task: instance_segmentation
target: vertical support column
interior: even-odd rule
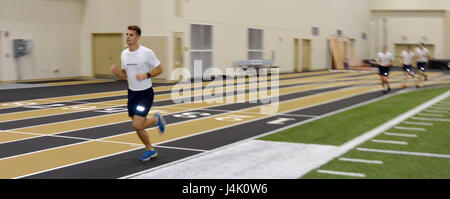
[[[445,14],[444,25],[444,59],[450,59],[450,36],[449,38],[450,32],[450,10],[446,10]]]

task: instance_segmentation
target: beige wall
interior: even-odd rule
[[[446,0],[370,0],[370,9],[373,10],[437,10],[450,9],[450,1]]]
[[[370,0],[370,7],[373,17],[384,17],[389,20],[388,25],[388,44],[391,50],[396,42],[407,43],[415,43],[420,42],[435,44],[435,58],[448,59],[450,58],[450,18],[447,13],[450,9],[450,0]],[[402,34],[408,37],[407,41],[401,39]],[[427,39],[423,39],[424,35]]]
[[[12,53],[12,38],[34,39],[35,51],[22,59],[25,69],[24,78],[30,79],[72,76],[92,76],[92,33],[125,33],[127,25],[136,24],[142,27],[144,36],[167,36],[169,45],[167,69],[171,70],[173,63],[173,32],[184,32],[184,44],[189,50],[190,24],[213,24],[213,35],[214,65],[222,69],[233,65],[236,60],[247,59],[247,28],[264,28],[264,58],[270,59],[272,50],[276,52],[276,64],[281,66],[281,72],[293,71],[294,53],[293,38],[312,39],[312,70],[325,69],[329,65],[327,39],[336,33],[336,29],[341,29],[346,37],[356,38],[356,52],[364,58],[370,42],[361,40],[361,32],[369,32],[369,0],[301,0],[286,0],[282,2],[270,0],[182,0],[183,14],[181,18],[175,16],[175,0],[20,0],[2,0],[0,10],[0,31],[9,30],[11,35],[9,39],[4,39],[2,51]],[[13,80],[16,75],[15,61],[12,57],[3,59],[1,81]],[[316,37],[311,35],[312,26],[320,27],[320,36]],[[190,68],[190,53],[185,51],[185,67]],[[56,69],[60,69],[60,73],[52,73]],[[164,77],[169,77],[165,72]]]
[[[388,46],[391,51],[394,51],[394,47],[396,43],[415,43],[422,42],[435,45],[434,52],[434,56],[437,58],[444,58],[444,38],[445,40],[444,30],[445,12],[441,11],[400,11],[402,12],[394,11],[377,11],[372,13],[374,17],[383,18],[387,18],[388,20],[387,31],[388,29],[387,40]],[[403,39],[402,36],[406,36],[407,40]]]
[[[13,56],[13,39],[29,39],[33,40],[34,48],[32,53],[23,57],[19,61],[22,75],[22,79],[28,79],[49,78],[71,76],[75,76],[80,74],[80,61],[79,30],[81,26],[82,4],[79,0],[50,1],[52,0],[2,0],[0,8],[0,32],[9,31],[9,37],[3,37],[1,49],[2,55],[2,74],[0,81],[9,81],[17,79],[17,68],[18,62]],[[59,73],[54,72],[55,69],[59,69]],[[6,59],[5,54],[11,55]]]
[[[445,31],[444,32],[444,57],[448,59],[450,59],[450,10],[446,10],[445,14],[445,18],[444,23],[445,21],[444,27]]]
[[[294,49],[293,42],[294,38],[305,39],[312,39],[312,70],[325,69],[329,63],[327,59],[328,50],[327,43],[327,38],[336,33],[336,29],[342,29],[345,36],[357,39],[355,51],[362,57],[369,54],[367,49],[368,41],[361,40],[361,32],[369,32],[369,1],[363,0],[326,0],[308,1],[286,0],[282,2],[270,0],[229,0],[225,1],[219,0],[187,0],[181,1],[183,5],[183,18],[175,17],[175,0],[148,0],[142,2],[142,27],[150,31],[143,33],[147,35],[164,36],[169,37],[169,44],[171,48],[173,43],[172,34],[176,31],[185,32],[185,46],[189,49],[190,39],[190,24],[205,24],[213,26],[213,58],[214,66],[224,69],[233,65],[236,60],[247,59],[247,28],[257,28],[264,29],[264,59],[271,59],[272,50],[276,52],[276,64],[281,66],[281,71],[286,72],[294,70]],[[311,35],[311,30],[313,26],[320,28],[320,36],[316,37]],[[185,67],[189,69],[191,61],[189,52],[185,52]],[[169,65],[172,65],[173,49],[169,53]]]

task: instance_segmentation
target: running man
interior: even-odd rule
[[[411,66],[415,58],[415,54],[412,51],[410,46],[406,46],[406,47],[401,53],[399,59],[400,57],[400,62],[403,66],[403,72],[404,74],[402,88],[406,88],[407,86],[408,77],[414,78],[414,76]]]
[[[128,83],[128,112],[129,116],[132,120],[132,126],[136,131],[138,136],[146,148],[143,156],[139,158],[142,161],[146,161],[157,156],[157,152],[151,144],[149,137],[145,129],[155,125],[158,125],[161,135],[165,130],[165,123],[163,117],[157,112],[152,118],[146,118],[151,108],[154,98],[154,91],[153,91],[151,78],[160,75],[162,72],[162,67],[158,59],[153,52],[153,51],[139,44],[141,29],[137,26],[128,26],[128,29],[126,33],[126,42],[129,47],[122,52],[121,57],[122,66],[121,70],[114,63],[109,71],[118,77],[127,79]]]
[[[390,92],[391,89],[390,84],[388,79],[390,68],[393,64],[394,57],[391,53],[387,51],[387,47],[385,44],[382,49],[382,52],[380,52],[377,54],[377,58],[376,63],[378,67],[379,71],[379,75],[383,89],[385,89],[384,92],[386,93]],[[386,88],[387,85],[387,90]]]
[[[419,82],[422,81],[421,77],[423,77],[426,82],[428,80],[428,76],[429,75],[425,74],[425,68],[427,67],[428,61],[431,57],[431,55],[430,51],[426,48],[424,47],[424,43],[419,43],[419,47],[416,48],[415,51],[416,56],[417,60],[418,76]],[[419,84],[417,84],[416,87],[419,87]]]

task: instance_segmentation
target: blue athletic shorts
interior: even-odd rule
[[[128,90],[128,101],[127,106],[128,104],[128,109],[129,117],[133,117],[135,115],[141,116],[146,118],[150,110],[154,100],[154,92],[152,87],[148,89],[141,91],[133,91],[129,89]]]

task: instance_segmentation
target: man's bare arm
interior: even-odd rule
[[[117,77],[121,78],[125,78],[125,79],[127,78],[126,71],[122,69],[119,69],[117,65],[115,64],[114,63],[111,67],[110,72],[117,76]]]

